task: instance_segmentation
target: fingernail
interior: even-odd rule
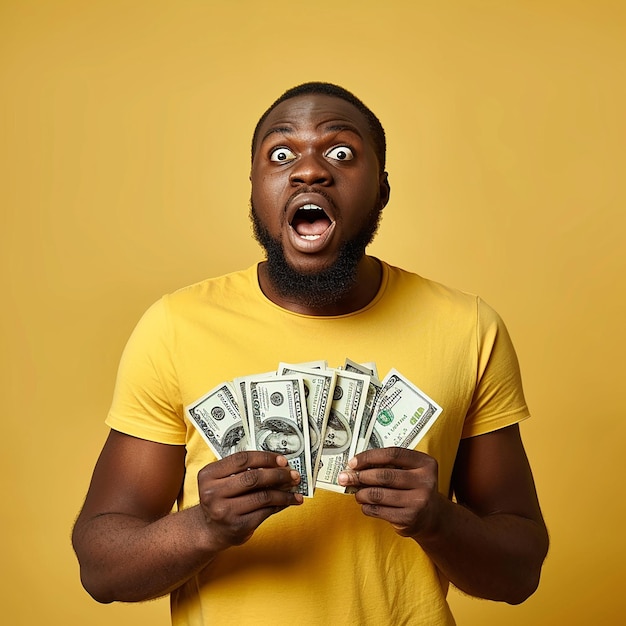
[[[339,484],[347,484],[348,480],[348,474],[345,472],[340,472],[338,475],[338,480]]]
[[[348,467],[353,468],[355,468],[357,465],[357,460],[355,456],[348,461]]]
[[[291,470],[290,474],[293,481],[300,481],[300,473],[295,470]]]

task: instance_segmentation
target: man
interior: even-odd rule
[[[84,586],[98,601],[139,601],[171,593],[173,624],[273,624],[280,605],[285,619],[307,624],[454,624],[446,600],[448,580],[470,595],[519,604],[535,590],[549,543],[517,424],[527,416],[514,349],[498,316],[478,298],[457,292],[364,255],[391,192],[385,168],[385,134],[373,113],[342,87],[312,82],[286,92],[261,118],[252,139],[251,214],[257,238],[266,251],[267,261],[245,271],[202,282],[165,297],[148,310],[131,336],[121,362],[114,399],[107,421],[111,427],[73,536]],[[277,363],[325,359],[334,366],[348,357],[360,362],[375,361],[383,372],[395,366],[444,408],[416,450],[383,447],[363,452],[351,460],[339,479],[355,496],[318,490],[307,502],[293,488],[301,481],[284,456],[265,451],[238,452],[218,461],[184,417],[183,408],[222,381],[275,368]]]

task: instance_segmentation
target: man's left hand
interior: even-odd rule
[[[355,499],[361,505],[363,514],[388,521],[401,536],[413,537],[434,532],[438,524],[441,497],[438,491],[438,465],[435,459],[422,452],[397,447],[368,450],[355,456],[348,464],[348,469],[339,474],[339,484],[356,490]]]

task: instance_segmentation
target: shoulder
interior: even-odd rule
[[[257,264],[249,268],[219,276],[206,279],[181,288],[163,297],[164,305],[170,308],[182,307],[197,304],[202,304],[227,297],[240,296],[249,296],[255,291],[258,284],[257,279]]]
[[[458,289],[401,268],[383,264],[386,283],[382,299],[384,311],[388,313],[395,311],[398,315],[411,320],[413,324],[438,333],[447,343],[451,343],[455,337],[467,339],[480,350],[484,350],[499,339],[509,340],[506,325],[496,310],[476,294]]]
[[[253,302],[259,297],[259,290],[256,276],[257,266],[254,265],[246,269],[216,277],[209,278],[186,286],[164,295],[145,312],[143,324],[152,320],[164,326],[175,327],[180,322],[203,319],[226,308],[240,310],[247,307],[253,306]]]
[[[494,311],[480,299],[478,295],[455,288],[425,277],[417,273],[382,262],[386,279],[386,296],[391,299],[396,299],[410,303],[411,306],[427,312],[437,312],[438,316],[457,315],[477,319],[481,311],[485,310],[485,315],[489,316],[496,315]]]
[[[256,265],[247,269],[200,281],[181,288],[162,296],[148,307],[137,322],[129,339],[127,348],[137,346],[151,347],[147,352],[154,350],[157,344],[172,345],[181,324],[194,323],[210,314],[211,308],[220,307],[225,303],[242,305],[239,300],[254,298],[254,283],[256,275]]]

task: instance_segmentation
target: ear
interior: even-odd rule
[[[380,176],[379,182],[380,190],[381,206],[381,210],[386,206],[389,200],[390,196],[390,186],[387,172],[383,172]]]

